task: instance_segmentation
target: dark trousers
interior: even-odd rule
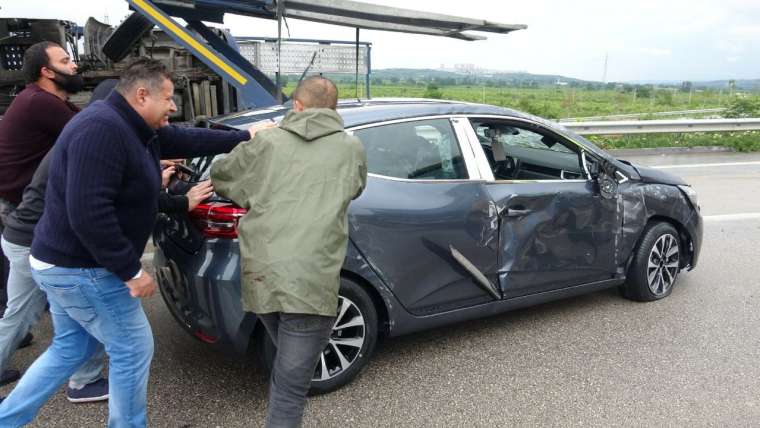
[[[300,427],[302,419],[307,395],[318,362],[331,334],[335,318],[317,315],[278,313],[258,315],[277,348],[271,376],[269,402],[265,427],[271,428]]]
[[[9,274],[9,262],[3,253],[1,249],[0,250],[0,308],[5,308],[7,305],[7,281]],[[2,233],[0,230],[0,234]]]
[[[10,269],[10,265],[8,260],[3,253],[2,249],[0,249],[0,307],[5,308],[7,304],[7,282]],[[0,199],[0,235],[2,235],[4,228],[4,218],[11,213],[14,208],[15,210],[15,205],[1,198]]]

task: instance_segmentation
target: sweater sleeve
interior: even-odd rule
[[[228,153],[241,142],[249,140],[251,135],[248,131],[230,130],[222,130],[202,128],[186,128],[169,125],[159,129],[158,133],[161,150],[161,157],[165,159],[188,158],[224,153]]]
[[[92,123],[78,136],[72,138],[67,153],[67,165],[65,194],[68,220],[74,232],[84,246],[100,265],[116,275],[125,282],[133,278],[141,268],[140,254],[125,235],[118,221],[115,205],[122,183],[127,161],[127,153],[117,132],[101,124]]]
[[[158,203],[160,212],[168,214],[171,213],[180,213],[188,211],[189,203],[187,196],[181,195],[172,195],[164,191],[159,193],[159,199]]]

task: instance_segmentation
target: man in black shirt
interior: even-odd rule
[[[0,234],[6,218],[21,201],[22,192],[31,179],[41,160],[51,148],[66,123],[80,110],[68,101],[68,96],[81,89],[81,77],[77,73],[77,66],[62,47],[53,42],[41,42],[29,47],[25,52],[23,62],[23,73],[28,86],[14,98],[0,123]],[[8,260],[0,250],[0,304],[4,311],[7,304],[7,282],[9,271]],[[15,381],[20,377],[17,370],[0,370],[0,385]],[[28,345],[31,341],[30,335],[24,342]],[[4,364],[0,364],[0,369],[4,369]]]

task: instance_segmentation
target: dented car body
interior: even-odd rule
[[[583,138],[554,123],[508,109],[468,103],[415,100],[371,100],[340,103],[339,109],[348,130],[362,140],[368,157],[369,180],[365,191],[349,208],[350,242],[342,276],[371,299],[371,309],[351,298],[343,296],[336,327],[340,327],[343,311],[355,308],[354,330],[338,328],[315,375],[315,382],[333,383],[325,391],[341,385],[353,377],[368,350],[362,347],[377,335],[395,336],[616,286],[626,287],[632,271],[644,279],[651,293],[645,301],[667,296],[679,271],[696,267],[702,240],[702,221],[694,192],[678,177],[615,159]],[[155,258],[162,293],[173,314],[188,331],[202,340],[241,351],[266,344],[256,342],[256,316],[242,312],[239,283],[239,250],[235,234],[217,235],[209,225],[224,219],[215,215],[215,206],[230,207],[221,200],[203,205],[190,215],[161,216],[154,237],[157,247]],[[255,122],[284,116],[284,108],[235,114],[215,121],[215,126],[246,127]],[[196,180],[206,175],[212,159],[197,159],[191,164],[200,170]],[[357,352],[340,340],[350,337],[363,339],[352,342]],[[329,363],[331,355],[337,361],[332,368]]]

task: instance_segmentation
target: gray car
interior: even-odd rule
[[[369,176],[367,189],[349,208],[350,243],[341,275],[340,299],[332,337],[315,371],[312,392],[329,392],[349,382],[368,363],[379,337],[391,337],[617,286],[625,297],[642,302],[668,297],[681,270],[696,267],[702,239],[702,221],[695,191],[678,177],[618,160],[581,137],[552,122],[504,108],[458,102],[382,99],[341,103],[338,108],[348,130],[361,139],[367,153]],[[246,212],[225,200],[211,199],[188,214],[160,215],[154,234],[156,267],[162,297],[179,324],[201,341],[238,352],[256,351],[267,366],[276,351],[254,314],[242,311],[237,221]],[[245,128],[258,121],[282,118],[287,107],[245,112],[213,120],[212,126]],[[191,166],[198,172],[185,178],[190,183],[206,178],[214,158],[192,159]],[[181,193],[188,183],[174,182],[171,188]]]

